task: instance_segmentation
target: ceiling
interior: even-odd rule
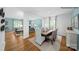
[[[72,8],[66,8],[54,7],[18,7],[18,8],[26,13],[26,15],[31,16],[54,16],[62,14],[67,13],[72,11]]]
[[[7,18],[8,16],[11,17],[15,17],[22,18],[23,17],[23,13],[25,17],[34,18],[38,17],[42,17],[55,16],[62,14],[71,12],[72,10],[72,8],[68,8],[54,7],[6,7],[4,8],[6,15]]]

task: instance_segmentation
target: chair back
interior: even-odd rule
[[[56,30],[52,32],[52,39],[56,39],[57,35],[57,28]]]

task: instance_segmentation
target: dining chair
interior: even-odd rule
[[[53,41],[54,43],[57,37],[57,29],[54,29],[56,30],[52,32],[52,35],[48,37],[51,41],[52,45],[53,43]]]

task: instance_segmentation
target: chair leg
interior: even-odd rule
[[[51,40],[51,44],[53,45],[53,40]]]
[[[53,40],[55,41],[57,37],[55,36]]]
[[[55,39],[52,40],[55,41]]]

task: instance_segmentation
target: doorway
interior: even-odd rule
[[[34,20],[29,20],[29,37],[34,37],[35,35],[35,30],[33,25],[35,24],[33,24]]]
[[[17,37],[19,36],[23,37],[23,20],[21,19],[9,18],[4,18],[6,19],[5,24],[6,25],[5,28],[5,32],[8,33],[14,32]]]

